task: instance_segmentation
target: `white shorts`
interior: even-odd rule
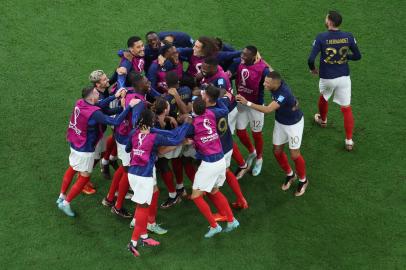
[[[238,110],[236,106],[228,115],[228,122],[229,128],[231,132],[231,134],[234,134],[235,132],[236,125],[238,113]]]
[[[214,162],[208,162],[202,161],[196,173],[192,188],[195,190],[210,192],[216,187],[220,187],[223,185],[226,178],[226,162],[224,157],[218,161]]]
[[[196,155],[196,151],[193,145],[184,145],[182,151],[182,155],[185,157],[190,157],[194,159],[195,159]]]
[[[232,155],[233,151],[233,149],[231,149],[231,150],[224,154],[224,158],[226,162],[226,168],[229,168],[231,164]]]
[[[251,131],[256,132],[261,132],[264,124],[264,113],[260,112],[249,107],[241,104],[240,103],[237,105],[238,111],[236,126],[237,130],[243,130],[247,128],[248,122],[250,125]]]
[[[106,149],[106,144],[107,138],[104,134],[103,136],[98,143],[95,148],[94,157],[94,159],[101,159],[101,155]]]
[[[184,146],[180,145],[176,147],[177,148],[169,152],[162,155],[158,155],[158,157],[163,157],[167,159],[171,159],[179,157],[181,155],[183,147]]]
[[[131,160],[130,153],[125,152],[126,145],[121,144],[116,141],[117,147],[117,154],[118,158],[122,161],[122,165],[125,166],[129,166],[130,164],[130,158]]]
[[[76,171],[81,172],[86,172],[90,173],[93,171],[94,161],[94,152],[81,152],[77,151],[72,148],[70,148],[71,152],[69,156],[69,163],[72,168]]]
[[[156,179],[156,171],[154,166],[153,173],[153,177],[144,177],[128,173],[128,178],[131,189],[134,191],[134,195],[132,196],[131,200],[139,204],[146,204],[150,205],[152,199],[154,186],[157,184]]]
[[[319,85],[320,92],[327,101],[334,93],[334,97],[333,101],[341,106],[349,106],[351,102],[351,83],[350,76],[343,76],[338,78],[330,79],[324,79],[320,78]]]
[[[273,133],[273,144],[276,145],[282,145],[289,142],[289,149],[299,149],[301,145],[302,138],[304,125],[304,117],[302,117],[302,119],[297,123],[293,125],[283,125],[276,121],[275,122]]]

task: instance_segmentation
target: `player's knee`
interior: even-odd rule
[[[215,194],[220,190],[218,189],[220,188],[216,187],[215,188],[214,187],[210,193],[214,195]]]
[[[89,177],[90,175],[90,173],[88,172],[80,172],[80,175],[84,177]]]
[[[159,190],[158,186],[156,185],[154,185],[153,190],[153,192],[158,192]]]
[[[202,192],[198,190],[193,189],[192,191],[191,198],[193,200],[203,195],[203,192]]]
[[[279,155],[281,154],[283,150],[283,146],[281,145],[273,145],[273,152],[275,156]]]
[[[290,149],[290,154],[292,159],[294,160],[296,159],[301,155],[300,150],[301,149]]]

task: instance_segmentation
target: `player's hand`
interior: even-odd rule
[[[316,68],[310,71],[312,75],[317,76],[319,73],[318,69]]]
[[[203,75],[202,72],[200,72],[196,74],[195,77],[196,81],[201,81],[203,79]]]
[[[124,67],[120,67],[116,69],[117,74],[119,75],[123,75],[127,74],[127,69]]]
[[[168,94],[173,95],[171,96],[175,97],[179,95],[176,89],[177,88],[172,88],[174,87],[168,89]]]
[[[245,105],[247,104],[247,100],[245,99],[246,98],[238,94],[236,97],[237,102],[241,103],[241,104]]]
[[[166,59],[166,58],[161,55],[159,55],[158,58],[158,64],[161,66],[163,66]]]
[[[141,101],[142,100],[138,99],[133,98],[133,100],[132,98],[129,104],[130,107],[132,108],[137,105],[137,104],[141,102]]]
[[[177,121],[174,117],[168,116],[167,115],[166,120],[168,120],[172,128],[176,128],[178,126],[178,122]]]
[[[132,61],[133,57],[133,56],[130,52],[126,51],[125,52],[124,50],[123,55],[127,60]]]
[[[180,114],[177,118],[177,122],[182,124],[183,123],[185,122],[185,119],[190,118],[189,114]]]
[[[226,91],[224,95],[224,96],[228,97],[230,101],[232,100],[233,96],[230,92]]]
[[[121,98],[125,97],[127,90],[124,88],[120,88],[117,92],[116,90],[115,97],[117,98],[121,97]]]
[[[187,114],[186,113],[187,117],[184,119],[184,123],[188,124],[192,124],[193,120],[191,116]]]

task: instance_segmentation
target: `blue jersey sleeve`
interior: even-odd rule
[[[139,117],[141,113],[144,109],[144,107],[145,107],[143,102],[141,102],[132,108],[132,116],[131,123],[133,128],[135,127],[138,121]]]
[[[131,108],[129,105],[127,108],[116,117],[111,117],[104,114],[99,110],[92,114],[91,119],[95,120],[96,122],[100,124],[117,126],[122,122],[130,110]]]
[[[161,134],[159,130],[160,129],[153,128],[152,130],[157,133],[157,136],[155,141],[155,145],[158,146],[175,146],[180,144],[184,140],[187,133],[191,125],[189,124],[182,124],[182,125],[170,131],[167,131],[166,135]],[[171,136],[166,136],[169,135]]]
[[[126,145],[125,150],[128,153],[130,153],[132,149],[132,139],[131,139],[133,135],[136,131],[136,129],[135,129],[131,130],[131,131],[128,136],[129,138],[129,139]]]
[[[226,105],[223,100],[223,98],[219,98],[217,101],[217,103],[216,107],[211,107],[211,111],[214,113],[216,118],[221,118],[227,116],[227,115],[229,112],[229,111]]]
[[[353,34],[350,34],[349,41],[350,45],[349,47],[352,53],[353,54],[348,54],[347,57],[348,60],[356,61],[361,59],[361,54],[358,48],[356,40],[352,35]]]
[[[220,51],[217,56],[217,58],[220,62],[227,61],[231,60],[235,58],[239,58],[241,54],[241,51]]]
[[[148,70],[147,75],[148,80],[151,82],[151,86],[152,88],[156,88],[157,86],[157,76],[159,65],[155,62],[151,64]]]
[[[128,76],[125,74],[123,75],[118,75],[117,82],[118,89],[125,87],[126,76]],[[127,59],[123,59],[120,63],[119,67],[125,67],[127,70],[127,74],[129,73],[132,67],[132,63],[128,60]]]
[[[233,61],[233,63],[229,66],[228,71],[232,72],[231,73],[231,74],[235,74],[237,72],[238,66],[239,66],[241,62],[241,58],[239,56],[238,58],[234,58]]]
[[[97,106],[103,109],[109,106],[109,103],[116,99],[117,98],[113,95],[111,96],[110,96],[101,100],[97,103],[96,102],[96,106]]]
[[[193,54],[193,49],[191,48],[177,48],[177,50],[179,54],[179,58],[183,61],[188,61],[189,63],[190,58]]]
[[[315,59],[321,50],[321,42],[319,36],[317,36],[315,40],[313,42],[312,49],[308,59],[308,65],[310,70],[314,70],[315,68]]]

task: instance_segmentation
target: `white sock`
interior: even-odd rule
[[[67,199],[64,199],[63,204],[63,205],[68,206],[70,203],[65,200]]]
[[[256,164],[262,164],[263,163],[263,159],[261,158],[256,160]]]
[[[179,184],[176,184],[176,189],[182,189],[184,187],[183,183]]]
[[[118,159],[117,156],[114,156],[110,155],[109,158],[110,161],[116,161]]]
[[[302,178],[304,179],[299,179],[300,182],[306,182],[306,178]]]
[[[152,223],[148,223],[147,225],[151,226],[155,226],[156,224],[156,222]]]
[[[287,174],[288,177],[293,176],[294,172],[293,174],[293,170],[291,170],[291,172]]]
[[[137,241],[131,240],[132,245],[135,247],[137,246]]]
[[[169,197],[173,199],[176,197],[176,192],[171,192],[173,193],[169,192]]]
[[[148,234],[142,234],[144,235],[140,235],[141,240],[142,239],[144,239],[148,238]]]
[[[104,165],[108,165],[109,164],[109,160],[107,160],[103,158],[101,162],[103,166]]]
[[[60,193],[59,198],[63,199],[64,201],[66,199],[66,195],[62,193]]]

